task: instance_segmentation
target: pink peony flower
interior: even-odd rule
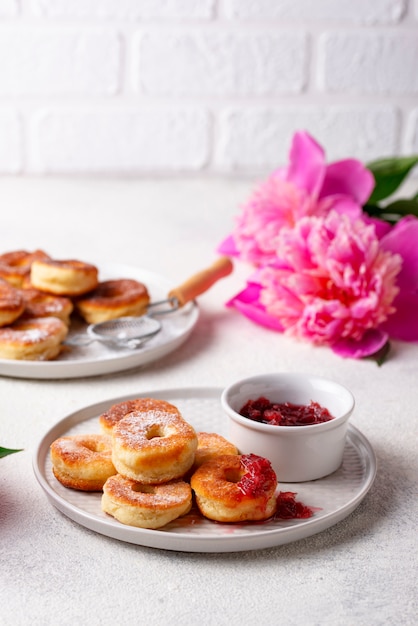
[[[393,302],[396,312],[382,325],[382,329],[393,339],[408,341],[418,341],[418,218],[411,216],[407,216],[399,221],[381,240],[381,245],[383,249],[394,254],[399,254],[403,260],[402,268],[397,278],[397,284],[399,291]]]
[[[390,337],[407,340],[418,340],[418,246],[418,219],[406,217],[379,240],[374,225],[360,220],[352,220],[333,211],[327,217],[305,217],[292,228],[282,228],[276,242],[276,256],[274,262],[259,269],[249,282],[246,289],[228,303],[256,322],[300,339],[308,340],[315,344],[329,345],[338,354],[357,358],[371,355],[383,347]]]
[[[232,256],[238,256],[243,260],[259,266],[275,260],[277,243],[282,227],[294,226],[301,218],[308,216],[326,216],[331,210],[356,218],[362,214],[362,206],[369,197],[374,185],[374,176],[356,159],[348,159],[326,165],[324,151],[307,132],[299,132],[294,135],[289,157],[289,166],[274,171],[269,178],[258,187],[237,218],[235,231],[220,245],[219,252]]]

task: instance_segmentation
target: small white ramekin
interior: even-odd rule
[[[242,454],[256,454],[270,460],[280,482],[303,482],[318,479],[328,475],[337,470],[342,463],[349,417],[353,411],[355,402],[352,393],[345,387],[335,381],[300,373],[272,373],[252,377],[235,382],[224,390],[221,397],[222,406],[227,416],[229,429],[228,437],[238,448]],[[281,403],[288,402],[300,405],[308,405],[311,401],[316,402],[329,411],[334,419],[323,423],[303,426],[279,426],[260,423],[240,415],[239,411],[248,400],[255,400],[262,396],[267,398],[272,402]]]

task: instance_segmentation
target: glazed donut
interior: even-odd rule
[[[60,295],[72,297],[82,295],[96,288],[98,284],[98,269],[93,265],[77,260],[51,260],[36,261],[32,262],[30,278],[32,286],[42,291],[56,295]]]
[[[68,325],[70,322],[70,316],[73,310],[73,304],[70,299],[62,296],[54,296],[33,288],[28,289],[23,289],[20,291],[24,304],[24,311],[22,315],[22,319],[46,317],[54,316],[60,319]]]
[[[13,324],[6,327],[0,328],[0,358],[4,359],[23,360],[52,360],[60,353],[62,344],[68,332],[67,326],[62,320],[52,317],[45,317],[43,318],[35,318],[27,320],[18,320]]]
[[[0,277],[6,280],[13,285],[17,287],[21,287],[24,281],[30,273],[33,261],[38,260],[47,260],[50,258],[48,254],[41,250],[35,250],[34,252],[30,252],[23,250],[18,250],[0,255]]]
[[[79,299],[76,304],[77,309],[80,314],[87,323],[97,323],[125,316],[138,316],[144,313],[150,301],[150,297],[144,284],[132,279],[119,279],[117,280],[110,280],[99,283],[98,287],[95,289],[84,298]]]
[[[200,466],[192,476],[191,485],[196,497],[196,503],[203,516],[219,522],[236,522],[266,520],[274,514],[276,507],[276,497],[277,477],[268,460],[256,455],[230,455],[220,456],[209,461]]]
[[[122,419],[130,413],[136,410],[146,410],[149,405],[149,400],[143,399],[135,399],[121,402],[113,405],[105,412],[99,416],[99,423],[103,432],[106,434],[111,434],[115,425]]]
[[[124,524],[142,528],[155,529],[160,528],[190,511],[192,502],[192,492],[189,484],[181,480],[159,485],[145,485],[118,475],[109,478],[104,485],[101,504],[102,510]]]
[[[195,455],[193,469],[196,469],[206,462],[218,456],[225,455],[234,455],[238,454],[238,450],[235,445],[230,442],[222,436],[216,433],[199,432],[197,433],[198,445]]]
[[[6,326],[12,323],[19,318],[25,309],[25,305],[23,299],[18,290],[5,280],[0,279],[0,327]]]
[[[177,408],[165,401],[148,398],[143,400],[143,407],[130,413],[122,419],[114,426],[112,436],[112,459],[118,473],[133,480],[148,484],[160,484],[182,477],[192,466],[197,446],[197,436],[193,428],[182,417]]]
[[[116,473],[111,460],[111,440],[107,435],[87,434],[61,437],[53,442],[50,448],[50,454],[53,473],[57,480],[66,487],[77,490],[86,491],[101,491],[107,479]]]

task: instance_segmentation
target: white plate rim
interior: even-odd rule
[[[181,310],[181,327],[178,333],[163,343],[154,345],[152,340],[146,343],[143,348],[133,351],[116,352],[109,358],[103,359],[89,358],[43,361],[25,361],[0,359],[0,376],[29,379],[60,379],[81,378],[119,372],[148,364],[172,352],[185,342],[193,330],[199,318],[199,309],[196,302],[192,302]],[[145,283],[149,289],[153,301],[152,293],[154,289],[158,290],[158,298],[165,298],[173,285],[166,277],[148,270],[122,264],[95,262],[99,270],[100,281],[110,278],[132,278]],[[160,318],[163,324],[165,318]]]
[[[220,401],[222,389],[213,387],[185,387],[187,388],[159,389],[116,397],[92,404],[71,413],[59,421],[45,433],[36,448],[33,459],[33,469],[36,478],[51,504],[65,515],[85,528],[114,539],[144,547],[189,552],[234,552],[270,548],[306,538],[323,531],[344,519],[353,512],[367,494],[375,479],[377,468],[376,456],[370,442],[357,428],[350,424],[348,428],[348,440],[365,462],[366,466],[364,482],[356,494],[343,505],[319,518],[312,517],[305,520],[297,520],[296,524],[284,528],[268,529],[250,533],[237,536],[218,536],[200,534],[194,537],[186,533],[170,533],[159,530],[141,529],[123,525],[111,520],[102,519],[79,508],[67,501],[52,489],[45,475],[45,464],[50,445],[54,439],[64,434],[73,426],[97,416],[112,404],[140,397],[154,397],[173,401],[181,397],[207,398]],[[293,485],[297,492],[297,484]]]

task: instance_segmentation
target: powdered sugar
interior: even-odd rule
[[[147,413],[140,411],[135,411],[130,413],[118,422],[114,428],[114,439],[121,445],[134,449],[141,447],[145,444],[152,445],[152,439],[158,439],[154,445],[163,446],[166,444],[161,439],[176,437],[195,437],[195,433],[191,426],[184,421],[181,417],[163,410],[151,409]]]

